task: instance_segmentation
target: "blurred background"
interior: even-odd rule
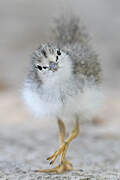
[[[66,16],[72,13],[81,17],[81,21],[86,25],[88,31],[92,38],[92,42],[102,62],[103,66],[104,81],[103,85],[105,97],[105,105],[100,113],[93,122],[94,122],[95,127],[91,127],[90,123],[81,126],[81,133],[74,143],[76,143],[71,149],[71,156],[73,164],[74,164],[80,168],[87,169],[84,171],[80,171],[85,178],[87,170],[87,178],[90,174],[90,180],[97,168],[97,177],[102,176],[108,177],[113,180],[114,175],[118,179],[118,173],[120,169],[120,150],[119,152],[120,144],[120,1],[118,0],[67,0],[0,0],[0,178],[16,180],[16,176],[23,176],[19,179],[27,180],[33,177],[31,174],[30,168],[46,168],[48,163],[44,159],[56,150],[58,143],[57,128],[57,124],[50,121],[46,123],[45,118],[42,122],[35,119],[30,112],[28,112],[21,97],[21,91],[32,51],[38,47],[41,42],[49,41],[52,23],[54,18],[64,13]],[[99,170],[103,167],[103,171]],[[80,153],[80,158],[77,157]]]
[[[21,91],[26,72],[27,72],[27,67],[30,61],[30,56],[33,50],[38,47],[41,42],[49,41],[50,37],[51,27],[53,19],[63,13],[68,15],[72,12],[81,17],[82,22],[86,25],[88,31],[92,37],[93,45],[98,53],[103,64],[104,80],[104,88],[107,99],[106,102],[106,106],[109,112],[111,112],[110,117],[104,118],[105,119],[111,119],[111,114],[119,120],[120,100],[120,56],[120,52],[119,48],[120,40],[120,2],[112,0],[103,0],[99,1],[95,0],[83,0],[51,0],[53,1],[45,0],[25,0],[1,0],[0,3],[0,93],[0,118],[2,122],[8,120],[7,114],[11,113],[13,115],[9,116],[9,120],[18,119],[24,120],[22,114],[27,113],[23,109],[23,104],[19,104],[21,100],[20,96],[16,93]],[[19,115],[16,117],[17,113]]]

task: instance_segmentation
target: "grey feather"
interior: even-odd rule
[[[82,74],[83,75],[89,79],[93,79],[96,83],[101,83],[102,77],[102,70],[100,60],[98,56],[94,50],[93,49],[90,42],[90,37],[86,30],[85,26],[81,23],[79,18],[78,17],[73,15],[73,16],[67,18],[63,16],[62,16],[57,19],[55,19],[54,24],[53,33],[54,31],[54,40],[55,42],[58,46],[59,47],[71,57],[73,65],[73,72],[78,76]]]
[[[86,29],[85,27],[80,21],[79,17],[72,15],[74,16],[68,17],[60,16],[60,17],[55,19],[54,22],[54,28],[52,29],[54,33],[55,42],[56,42],[58,46],[62,47],[66,45],[71,44],[79,43],[83,45],[84,44],[88,43],[88,42],[90,38],[87,32],[86,33]]]

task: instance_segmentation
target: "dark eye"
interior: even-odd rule
[[[56,62],[58,60],[58,56],[56,56]]]
[[[57,50],[57,54],[60,55],[61,55],[61,54],[60,50]]]
[[[42,68],[40,65],[37,65],[37,67],[41,72]]]
[[[45,69],[47,69],[47,67],[45,66],[42,67]]]

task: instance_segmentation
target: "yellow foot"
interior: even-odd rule
[[[72,165],[69,161],[65,160],[65,161],[61,163],[57,166],[54,166],[56,167],[49,169],[45,169],[37,170],[34,172],[38,172],[49,173],[53,173],[51,172],[55,173],[59,173],[58,174],[62,173],[66,171],[70,171],[73,170]]]
[[[64,161],[66,152],[68,147],[68,143],[64,142],[56,152],[46,159],[49,160],[50,160],[50,165],[52,165],[55,161],[56,159],[60,154],[61,158],[61,162]]]
[[[52,173],[50,172],[59,173],[64,173],[62,172],[73,170],[72,165],[70,162],[65,159],[66,152],[68,148],[69,143],[78,135],[79,131],[79,126],[78,119],[76,119],[76,122],[72,132],[71,133],[65,141],[64,142],[65,132],[65,128],[64,123],[60,120],[58,120],[59,131],[60,141],[61,146],[60,147],[56,152],[46,159],[49,160],[50,160],[50,165],[51,165],[55,162],[56,158],[60,155],[60,161],[61,163],[57,166],[51,169],[45,169],[34,171],[37,172]]]

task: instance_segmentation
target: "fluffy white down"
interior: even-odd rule
[[[40,99],[40,95],[38,95],[35,91],[34,93],[31,89],[27,88],[24,88],[23,95],[26,103],[30,109],[30,111],[32,111],[36,117],[43,118],[47,116],[54,116],[58,114],[59,110],[60,108],[61,110],[61,105],[59,100],[56,99],[58,98],[55,98],[55,94],[54,95],[53,94],[54,98],[49,99],[49,101],[48,101],[45,99],[41,97]]]
[[[93,87],[86,87],[84,88],[84,92],[81,92],[77,95],[71,98],[68,98],[65,104],[63,105],[59,99],[59,95],[58,95],[57,91],[51,91],[51,96],[49,100],[45,100],[45,98],[39,97],[41,96],[34,92],[29,88],[24,88],[23,94],[25,101],[30,109],[34,114],[36,116],[39,118],[46,118],[46,116],[51,117],[61,116],[68,117],[72,117],[75,113],[79,114],[80,119],[83,120],[90,120],[98,113],[102,106],[103,102],[103,95],[101,89],[95,86],[91,86]]]
[[[73,114],[77,114],[79,115],[79,119],[83,121],[86,120],[84,121],[92,120],[100,111],[103,106],[104,96],[101,89],[95,86],[93,87],[86,87],[84,88],[84,92],[80,93],[73,98],[75,99],[69,99],[63,112],[65,116],[71,117],[70,116]]]

